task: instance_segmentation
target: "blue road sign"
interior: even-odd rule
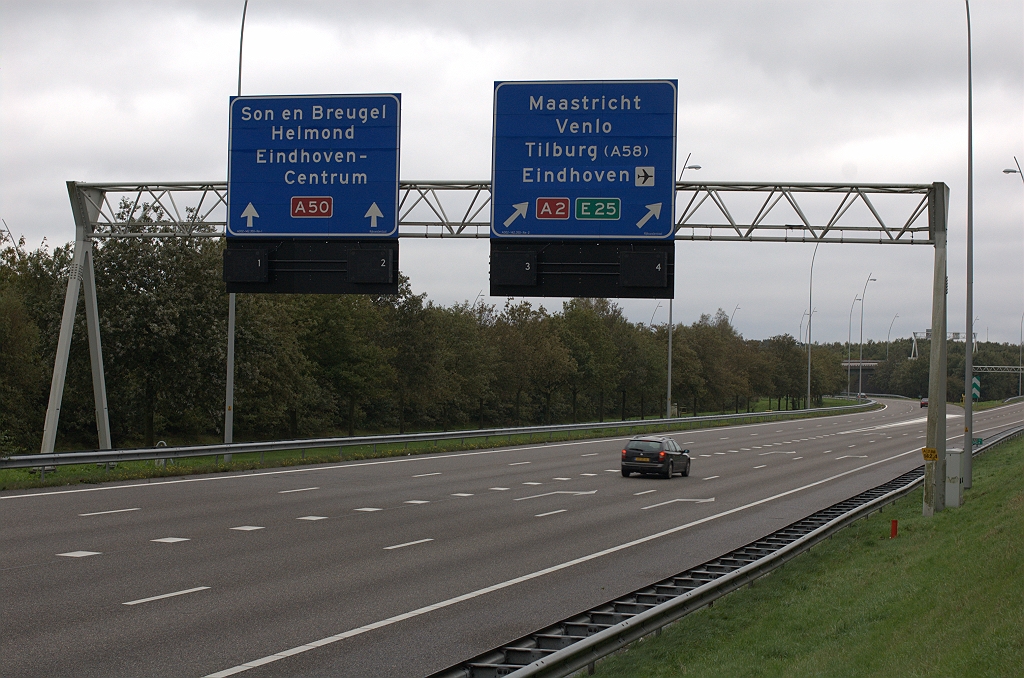
[[[371,95],[318,95],[294,97],[231,97],[230,106],[227,236],[237,238],[398,238],[398,206],[400,111],[400,94]]]
[[[642,81],[495,82],[493,124],[491,238],[672,240],[675,186],[677,81]]]

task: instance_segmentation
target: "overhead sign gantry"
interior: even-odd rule
[[[373,95],[320,95],[293,97],[233,97],[230,103],[230,116],[225,267],[224,276],[229,292],[380,293],[398,292],[398,202],[401,98],[398,94]]]
[[[672,298],[677,84],[675,80],[635,81],[495,82],[491,219],[491,294],[497,296],[563,296]]]

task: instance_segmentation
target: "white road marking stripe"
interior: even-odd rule
[[[96,555],[100,555],[102,552],[78,551],[73,551],[71,552],[61,553],[55,555],[60,556],[78,558]]]
[[[563,481],[567,481],[571,480],[571,478],[563,477],[555,477],[557,478],[553,478],[553,480]]]
[[[531,464],[533,462],[527,461],[523,461],[521,462],[510,463],[507,465],[512,466],[523,465],[527,464]]]
[[[252,531],[264,529],[265,528],[261,526],[257,526],[246,525],[242,526],[228,528],[232,530],[243,531]]]
[[[409,500],[402,503],[411,504],[417,504],[415,505],[430,503],[429,501],[425,500]]]
[[[471,493],[455,493],[450,496],[462,497],[466,497],[475,496]]]
[[[525,482],[522,484],[530,486],[536,486],[541,485],[544,483],[536,482]]]
[[[309,491],[321,489],[318,487],[309,487],[305,488],[294,489],[281,491],[277,492],[283,494],[285,493],[289,493]]]
[[[557,510],[545,513],[540,514],[536,514],[535,517],[544,517],[561,513],[567,511],[564,509],[560,509],[562,510]]]
[[[835,458],[838,460],[850,458],[857,458],[859,459],[868,458],[867,455],[843,455]]]
[[[634,496],[639,496],[658,491],[653,489],[652,490],[648,490],[635,493],[634,492]]]
[[[443,475],[442,474],[441,472],[436,472],[432,473],[429,473],[414,475],[411,477],[416,478],[427,477],[439,475]]]
[[[598,475],[599,474],[589,473],[582,473],[579,475],[586,477],[593,477]]]
[[[506,491],[510,489],[511,488],[503,487],[491,487],[490,490],[497,491]]]
[[[641,510],[645,510],[662,506],[673,503],[681,502],[700,503],[704,503],[715,502],[715,497],[705,499],[693,499],[679,498],[644,507],[641,507]]]
[[[801,457],[795,457],[791,460],[796,460],[803,459],[802,455]]]
[[[705,454],[701,454],[698,456],[705,457],[709,457],[713,455]]]
[[[716,475],[715,476],[707,477],[702,479],[706,481],[709,480],[718,478],[721,476]]]
[[[354,509],[354,511],[365,512],[372,512],[384,510],[380,508],[369,507],[365,507],[363,508],[358,508]]]
[[[588,453],[586,454],[582,454],[581,457],[597,456],[600,453]]]
[[[409,546],[429,542],[434,540],[431,538],[426,538],[428,539],[423,539],[405,543],[386,547],[384,547],[384,550],[392,550],[402,548]]]
[[[124,605],[130,606],[150,602],[157,600],[173,597],[204,590],[208,590],[212,587],[204,586],[188,589],[147,598],[121,603]]]
[[[759,466],[752,467],[756,469],[764,468],[767,466],[765,465],[759,465]]]
[[[126,509],[112,510],[105,511],[77,514],[81,517],[112,514],[116,513],[129,512],[141,510],[140,508],[130,508]]]
[[[166,538],[153,539],[149,541],[161,543],[174,543],[186,541],[191,540],[187,538],[169,537]]]
[[[630,548],[652,541],[791,495],[911,454],[920,454],[919,447],[915,449],[842,472],[821,480],[693,521],[672,528],[536,571],[416,609],[269,655],[210,674],[204,678],[223,678],[372,631],[501,590]]]
[[[715,452],[712,454],[717,455],[725,455],[725,453],[723,452]]]
[[[317,521],[327,519],[327,516],[318,516],[312,515],[310,516],[305,516],[297,518],[299,520],[313,521]]]
[[[605,473],[606,472],[616,473],[620,471],[620,469],[605,469]]]

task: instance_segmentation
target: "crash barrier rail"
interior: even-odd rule
[[[907,495],[922,483],[925,469],[923,465],[888,482],[816,512],[765,537],[674,576],[615,599],[433,675],[428,678],[560,678],[586,668],[593,674],[595,662],[650,634],[660,634],[662,628],[771,572],[859,519],[864,518]],[[1024,426],[1018,426],[992,436],[974,451],[975,456],[1007,440],[1024,434]]]
[[[361,436],[188,446],[23,455],[0,458],[0,468],[19,468],[96,463],[100,464],[145,460],[158,460],[292,450],[305,450],[346,447],[372,445],[392,445],[416,442],[435,442],[476,438],[495,438],[565,432],[626,429],[630,433],[639,428],[725,421],[731,422],[747,420],[770,421],[802,415],[838,414],[863,410],[875,404],[873,400],[861,404],[822,408],[661,419],[616,421],[525,427],[516,427],[440,432]]]

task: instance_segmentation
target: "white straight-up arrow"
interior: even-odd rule
[[[240,216],[247,219],[246,227],[252,228],[253,224],[252,222],[253,218],[258,218],[259,215],[251,202],[249,202],[247,206]]]
[[[364,216],[364,218],[369,217],[371,221],[370,226],[372,228],[377,228],[377,218],[383,218],[383,215],[379,208],[375,202],[373,202]]]
[[[660,214],[662,207],[662,203],[658,203],[654,204],[650,204],[645,206],[649,211],[638,221],[636,225],[638,228],[642,228],[652,216],[656,219],[660,219]]]
[[[513,204],[515,211],[504,222],[504,226],[507,227],[511,225],[517,218],[521,216],[525,218],[529,204],[528,202],[521,202],[523,203]]]

